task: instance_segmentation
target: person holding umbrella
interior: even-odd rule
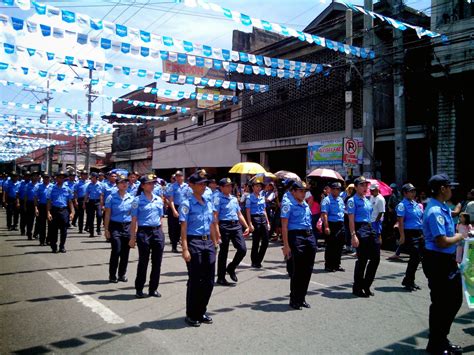
[[[372,205],[366,197],[369,183],[363,175],[354,180],[356,194],[347,201],[347,210],[349,221],[349,227],[351,235],[352,246],[356,248],[357,258],[355,266],[354,275],[353,294],[359,297],[368,297],[374,295],[370,288],[374,280],[375,276],[380,260],[380,249],[381,243],[371,225]]]
[[[263,192],[264,185],[263,178],[258,177],[253,179],[251,183],[252,192],[246,201],[246,211],[247,221],[249,221],[249,228],[252,235],[251,266],[257,268],[261,268],[264,257],[268,246],[270,225],[265,206],[266,206],[264,193]]]

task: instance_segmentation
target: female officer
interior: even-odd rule
[[[249,228],[252,235],[252,242],[251,259],[252,267],[260,268],[268,246],[270,225],[266,212],[265,207],[266,206],[264,193],[262,192],[264,186],[263,179],[257,178],[251,183],[253,193],[246,199],[246,216],[249,223]]]
[[[425,239],[425,249],[422,264],[424,273],[427,278],[430,291],[431,302],[429,314],[429,340],[426,350],[430,353],[435,354],[450,353],[462,353],[461,347],[450,343],[447,337],[452,323],[462,303],[462,290],[460,273],[455,258],[457,243],[463,240],[463,235],[455,232],[454,225],[449,207],[444,203],[449,200],[452,194],[451,187],[458,184],[451,183],[447,175],[441,174],[432,176],[428,183],[431,190],[432,196],[425,210],[423,221],[423,232]]]
[[[188,180],[192,193],[189,198],[182,201],[179,208],[179,220],[181,223],[181,235],[182,255],[187,265],[189,279],[187,285],[186,308],[186,316],[185,321],[189,326],[198,327],[203,323],[210,324],[214,321],[206,313],[207,306],[213,290],[214,284],[217,240],[216,233],[216,226],[214,222],[213,209],[212,201],[203,197],[208,179],[205,170],[199,170],[188,178]]]
[[[312,232],[311,223],[311,211],[305,200],[306,186],[304,182],[295,181],[290,189],[291,193],[283,203],[281,210],[282,233],[283,243],[283,253],[286,258],[291,257],[293,265],[293,270],[291,274],[290,291],[290,307],[300,310],[304,307],[310,309],[310,305],[305,300],[313,269],[316,252],[316,239]]]
[[[421,255],[424,243],[422,231],[423,221],[422,222],[423,212],[419,204],[415,201],[416,191],[415,186],[409,183],[402,186],[402,192],[404,195],[404,199],[396,206],[396,212],[400,235],[400,245],[404,245],[404,249],[410,256],[405,275],[402,284],[408,291],[413,291],[421,289],[418,285],[415,284],[415,274],[421,260]]]
[[[149,296],[158,297],[162,295],[157,291],[159,284],[163,251],[165,242],[163,232],[161,227],[163,214],[163,200],[152,193],[156,180],[156,176],[152,173],[144,175],[141,179],[141,184],[136,196],[132,203],[131,214],[132,217],[130,231],[131,236],[130,243],[130,247],[133,248],[138,244],[139,258],[137,269],[137,275],[135,280],[136,298],[144,298],[143,289],[145,283],[148,264],[151,252],[151,260],[152,266],[149,284]]]
[[[372,205],[366,197],[369,183],[362,175],[354,180],[356,194],[347,201],[347,210],[349,221],[349,227],[351,235],[352,246],[356,248],[357,256],[354,273],[353,294],[359,297],[368,297],[374,295],[370,288],[374,280],[375,276],[380,260],[380,238],[377,238],[375,232],[372,228],[371,223]]]
[[[109,270],[109,281],[116,284],[118,281],[127,282],[128,280],[126,274],[130,248],[129,246],[130,236],[131,210],[132,203],[134,198],[127,191],[129,179],[123,175],[119,175],[116,180],[118,190],[110,195],[105,202],[105,213],[104,222],[106,239],[111,241],[111,250]],[[118,269],[118,280],[117,277],[117,267]]]

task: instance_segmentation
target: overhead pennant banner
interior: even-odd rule
[[[220,5],[203,0],[175,0],[175,3],[184,4],[185,6],[194,8],[199,7],[209,11],[216,12],[224,17],[246,26],[251,26],[287,37],[294,37],[304,42],[313,43],[319,46],[325,47],[341,53],[346,54],[344,43],[327,39],[323,37],[302,32],[286,26],[255,18],[249,16],[220,6]],[[362,48],[354,46],[351,46],[350,54],[364,58],[375,58],[375,54],[374,51],[368,48]]]
[[[256,64],[260,66],[264,63],[269,62],[273,68],[296,70],[301,67],[304,72],[306,67],[310,67],[313,63],[302,62],[298,61],[273,58],[264,56],[218,48],[207,45],[194,43],[190,41],[178,39],[172,37],[159,35],[142,30],[125,26],[120,24],[109,23],[111,29],[109,32],[121,38],[129,38],[132,43],[141,42],[148,44],[153,44],[161,48],[173,47],[181,49],[187,53],[199,56],[210,57],[222,60]],[[104,21],[98,19],[94,19],[84,14],[70,12],[74,15],[77,24],[86,30],[100,31],[104,30]],[[61,15],[61,9],[34,1],[30,2],[38,15],[57,16]],[[307,38],[310,43],[314,42],[314,38]],[[360,50],[353,49],[355,53],[360,53]],[[63,22],[67,22],[62,18]],[[275,63],[279,64],[275,67]]]
[[[32,50],[43,60],[54,60],[60,64],[75,65],[99,71],[103,71],[114,70],[114,72],[128,76],[133,75],[140,77],[147,77],[155,80],[159,79],[174,84],[185,84],[205,86],[210,86],[210,83],[215,83],[213,87],[234,90],[237,88],[241,90],[253,90],[257,92],[265,92],[269,90],[269,85],[252,84],[243,82],[237,82],[222,80],[211,81],[212,79],[201,77],[187,76],[175,74],[170,74],[143,69],[138,69],[116,65],[109,63],[97,62],[91,59],[77,58],[70,56],[63,57],[57,56],[51,52],[46,52],[32,48],[28,48],[21,46],[16,46],[12,44],[0,42],[0,46],[2,45],[6,54],[12,55],[16,53],[28,53]],[[267,68],[265,70],[271,71],[271,76],[276,76],[277,69]],[[319,72],[324,68],[319,64],[315,64],[317,67],[316,71]],[[232,70],[237,71],[237,63],[229,63],[233,66]],[[290,72],[287,76],[290,77]]]
[[[399,30],[404,31],[410,28],[416,31],[419,38],[426,36],[433,38],[441,36],[446,37],[442,40],[447,40],[448,38],[447,36],[428,30],[422,27],[409,24],[386,16],[381,14],[376,13],[372,11],[367,10],[360,6],[354,5],[350,3],[342,1],[336,1],[355,11],[361,13],[365,15],[370,15],[371,17],[380,19],[382,21],[386,22],[395,28]]]
[[[95,96],[107,99],[107,100],[118,103],[126,103],[138,107],[143,107],[150,108],[159,109],[163,111],[167,111],[183,113],[188,113],[190,110],[190,108],[172,105],[149,102],[136,100],[132,100],[127,98],[123,98],[103,95],[95,95]]]

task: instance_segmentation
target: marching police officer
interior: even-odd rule
[[[130,239],[131,210],[134,197],[127,192],[129,178],[123,175],[119,175],[116,180],[117,186],[117,191],[112,193],[105,201],[104,230],[106,239],[111,241],[111,251],[109,267],[109,282],[116,283],[119,281],[124,282],[128,281],[126,274],[128,263],[130,247],[129,245]],[[117,268],[118,270],[118,279],[117,276]]]
[[[49,224],[47,213],[47,197],[51,186],[50,181],[50,177],[48,173],[44,173],[42,183],[36,185],[34,190],[35,194],[35,207],[36,223],[39,239],[40,246],[45,246],[47,242],[50,243],[46,239],[46,227],[47,223]]]
[[[149,284],[149,296],[158,297],[162,295],[157,291],[159,284],[161,269],[162,257],[165,243],[164,234],[162,230],[162,219],[164,214],[163,199],[153,194],[154,185],[156,181],[156,176],[152,173],[144,175],[141,179],[141,184],[137,195],[132,202],[131,217],[131,232],[130,247],[134,248],[136,244],[138,245],[139,257],[136,279],[135,280],[136,298],[144,298],[143,289],[145,284],[148,265],[151,252],[151,263],[152,265]]]
[[[175,174],[176,181],[172,184],[171,184],[167,193],[167,197],[169,202],[168,223],[169,231],[169,236],[172,247],[172,252],[178,253],[177,246],[180,237],[179,216],[178,210],[181,203],[189,197],[190,193],[188,184],[184,182],[183,172],[178,170]]]
[[[345,241],[344,218],[344,209],[345,207],[343,199],[339,196],[342,188],[341,182],[334,182],[329,185],[331,190],[329,195],[322,200],[321,207],[321,216],[323,224],[324,232],[326,236],[325,261],[325,270],[329,272],[340,271],[345,271],[341,266],[341,259],[342,251]]]
[[[102,182],[103,190],[103,195],[104,193],[103,200],[105,201],[108,197],[112,193],[117,191],[116,181],[117,177],[117,174],[113,172],[110,172],[107,177],[107,181]],[[97,233],[100,235],[100,232]]]
[[[261,268],[264,257],[268,246],[270,225],[266,212],[266,206],[264,193],[262,192],[264,185],[263,178],[255,178],[252,182],[252,192],[246,201],[246,211],[247,221],[249,221],[249,227],[252,234],[252,242],[251,259],[252,267]]]
[[[56,174],[56,184],[51,187],[48,191],[47,200],[47,215],[50,222],[51,233],[49,233],[51,249],[53,253],[57,253],[58,229],[60,233],[60,239],[59,250],[62,254],[66,252],[65,246],[67,235],[67,230],[70,219],[72,219],[74,214],[74,210],[72,201],[73,197],[72,191],[64,184],[64,180],[67,175],[61,171]]]
[[[67,180],[63,184],[68,187],[72,192],[74,197],[74,194],[76,182],[76,173],[73,171],[69,171],[67,176]],[[75,226],[76,221],[77,217],[77,207],[75,201],[73,197],[74,214],[74,218],[70,221],[71,225]]]
[[[357,254],[357,260],[355,264],[354,275],[353,294],[359,297],[368,297],[374,295],[370,288],[374,280],[375,276],[380,260],[380,249],[381,243],[380,238],[377,238],[371,224],[372,205],[366,197],[369,183],[363,175],[354,180],[356,194],[347,201],[347,209],[352,246],[356,248]]]
[[[9,179],[4,186],[4,195],[3,202],[7,209],[6,217],[7,221],[7,227],[9,231],[16,231],[17,229],[19,217],[19,210],[18,191],[20,183],[18,180],[18,175],[16,172],[12,172]]]
[[[130,195],[135,196],[137,195],[137,192],[140,185],[140,181],[138,181],[139,176],[138,172],[132,172],[128,175],[129,181],[129,185],[127,191]]]
[[[27,172],[25,172],[23,176],[23,180],[21,180],[18,188],[19,210],[20,229],[20,233],[23,237],[26,233],[26,229],[27,219],[25,201],[26,192],[26,188],[29,183],[31,180],[31,174],[28,170]]]
[[[85,211],[84,206],[84,201],[88,184],[89,184],[88,179],[88,175],[87,171],[81,171],[79,180],[74,186],[74,192],[76,212],[72,225],[76,225],[77,224],[80,235],[83,233],[84,221],[84,215]]]
[[[38,173],[33,173],[31,177],[31,181],[26,185],[25,192],[24,203],[26,223],[26,233],[29,241],[33,239],[33,229],[35,218],[35,204],[34,200],[35,196],[35,188],[38,181]]]
[[[98,180],[98,174],[94,172],[91,175],[90,183],[87,185],[84,200],[83,207],[86,211],[87,216],[86,223],[86,230],[90,233],[89,237],[94,237],[94,218],[97,217],[97,234],[100,235],[100,228],[102,221],[102,211],[101,207],[103,199],[103,188],[102,184]]]
[[[286,258],[292,257],[293,269],[291,274],[290,291],[290,307],[300,310],[304,307],[311,308],[305,299],[312,273],[317,249],[315,236],[313,234],[311,224],[311,211],[305,199],[307,188],[305,182],[295,181],[290,188],[290,193],[282,204],[281,213],[283,248],[283,253]]]
[[[181,223],[181,235],[182,255],[187,265],[189,279],[187,285],[186,310],[186,316],[185,320],[188,325],[198,327],[203,323],[211,324],[214,321],[206,313],[207,306],[213,290],[214,284],[216,255],[217,239],[213,213],[213,203],[209,200],[202,197],[205,190],[207,181],[207,175],[205,170],[199,170],[191,175],[188,180],[192,193],[189,198],[181,202],[179,213],[179,220]]]
[[[249,233],[249,228],[240,210],[240,207],[236,197],[231,195],[233,182],[228,178],[224,178],[219,181],[221,192],[216,195],[213,200],[214,208],[214,217],[218,225],[216,230],[218,239],[221,241],[218,258],[217,279],[217,283],[224,286],[232,285],[224,278],[227,271],[232,281],[237,282],[236,269],[245,256],[247,249],[243,235],[247,236]],[[236,253],[231,263],[227,264],[227,259],[230,240],[236,249]],[[242,225],[246,229],[242,235]]]
[[[462,304],[463,297],[460,272],[455,258],[456,250],[456,244],[463,240],[463,234],[456,233],[450,210],[446,203],[452,196],[451,188],[457,184],[451,182],[448,176],[444,174],[439,174],[431,177],[428,183],[432,196],[425,210],[423,220],[423,233],[425,240],[425,249],[422,262],[423,270],[427,278],[430,291],[431,303],[429,313],[429,340],[426,350],[433,354],[453,354],[462,352],[461,347],[453,344],[447,338],[452,323]]]
[[[423,211],[419,204],[415,201],[416,189],[412,184],[408,183],[402,186],[402,192],[405,198],[397,205],[396,210],[400,236],[400,245],[403,245],[405,250],[410,256],[405,275],[402,284],[408,291],[413,291],[421,289],[415,282],[415,274],[420,262],[424,243],[422,231],[423,225]]]

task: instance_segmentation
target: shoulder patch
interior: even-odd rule
[[[348,202],[348,206],[349,208],[353,208],[354,206],[354,202],[351,198]]]
[[[399,204],[397,208],[399,211],[404,211],[405,210],[405,206],[403,204]]]
[[[184,206],[181,207],[182,212],[185,216],[186,215],[189,213],[189,209],[188,207],[184,205]]]
[[[284,213],[288,213],[290,209],[290,206],[287,204],[286,204],[282,206],[282,212]]]
[[[138,201],[136,200],[135,199],[132,203],[131,207],[134,209],[138,208]]]
[[[218,205],[220,202],[220,200],[218,196],[215,196],[214,199],[213,203],[215,204],[213,205]]]
[[[440,225],[444,225],[445,221],[444,217],[440,215],[438,216],[437,217],[437,221]]]

